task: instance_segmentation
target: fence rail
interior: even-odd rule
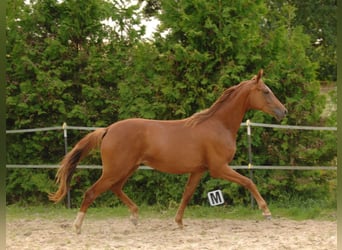
[[[307,130],[320,130],[333,131],[337,131],[337,127],[326,127],[312,126],[308,126],[290,125],[286,125],[270,124],[258,123],[250,122],[250,124],[251,126],[260,127],[277,128],[286,129]],[[247,125],[248,121],[245,123],[240,124],[242,125]]]
[[[260,127],[282,129],[311,130],[332,131],[337,131],[337,127],[327,127],[309,126],[287,125],[255,123],[248,120],[245,122],[241,123],[241,127],[246,126],[249,139],[249,147],[251,147],[251,127]],[[64,134],[65,142],[65,153],[67,153],[67,130],[81,130],[90,131],[98,129],[99,127],[70,126],[65,123],[64,122],[62,126],[58,126],[39,128],[26,129],[6,130],[6,134],[27,133],[49,131],[63,130]],[[257,169],[300,170],[337,170],[337,166],[258,166],[252,164],[251,150],[249,150],[249,164],[240,166],[230,166],[234,169]],[[7,164],[5,168],[58,168],[58,165],[46,164],[38,164],[40,165],[32,164]],[[79,165],[78,168],[95,169],[101,169],[103,166],[95,165]],[[153,169],[148,166],[140,166],[139,170],[140,169]]]
[[[333,131],[337,131],[337,127],[320,127],[308,126],[286,125],[267,124],[261,123],[255,123],[248,120],[240,124],[247,127],[248,151],[248,160],[249,164],[240,166],[230,166],[234,169],[246,169],[250,170],[249,173],[251,179],[253,179],[253,170],[261,169],[272,170],[337,170],[337,166],[261,166],[253,165],[252,162],[251,127],[260,127],[280,129],[312,130]],[[100,127],[69,126],[64,122],[62,126],[58,126],[41,128],[25,129],[10,130],[6,130],[6,134],[40,132],[45,131],[49,131],[62,130],[64,135],[64,139],[65,155],[68,151],[68,141],[67,130],[83,130],[90,131],[95,130]],[[46,164],[25,164],[27,165],[19,164],[8,164],[5,168],[38,168],[45,169],[58,168],[60,165]],[[83,169],[102,169],[102,166],[98,165],[79,165],[78,168]],[[69,209],[71,205],[70,196],[70,190],[67,195],[67,206]],[[151,170],[152,168],[148,166],[140,166],[139,169],[146,170]],[[251,194],[251,204],[254,208],[254,200]]]
[[[253,166],[245,165],[242,165],[238,166],[230,166],[231,168],[236,169],[253,169],[253,170],[257,169],[272,170],[337,170],[337,166],[277,166],[271,165],[273,166],[259,165]],[[6,168],[27,168],[48,169],[53,169],[61,167],[59,166],[61,165],[45,164],[34,165],[32,164],[8,164],[7,163]],[[102,165],[78,165],[77,168],[82,169],[102,169]],[[139,167],[139,169],[144,170],[153,170],[153,167],[143,165]]]
[[[248,119],[246,122],[241,123],[241,126],[247,126],[256,127],[278,128],[283,129],[289,129],[306,130],[337,131],[337,127],[330,127],[310,126],[288,125],[269,124],[261,123],[250,122]],[[102,127],[94,127],[74,126],[70,126],[65,123],[64,122],[62,126],[46,127],[42,128],[22,129],[10,130],[6,130],[6,134],[22,133],[35,132],[49,131],[56,130],[84,130],[88,131],[95,130]]]

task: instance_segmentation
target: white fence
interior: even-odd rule
[[[249,153],[248,151],[249,159],[249,165],[234,166],[230,166],[234,169],[263,169],[304,170],[337,170],[337,166],[266,166],[254,165],[252,164],[251,137],[251,127],[260,127],[269,128],[305,130],[337,131],[337,127],[325,127],[305,126],[283,125],[270,124],[258,123],[250,122],[250,119],[245,122],[241,123],[241,126],[245,126],[247,129],[248,141]],[[63,131],[65,148],[65,153],[67,153],[68,139],[68,130],[80,130],[91,131],[96,129],[100,127],[68,126],[65,122],[62,126],[28,129],[6,130],[6,134],[25,133],[60,130]],[[58,168],[60,165],[44,164],[38,165],[26,164],[7,164],[5,168]],[[78,168],[93,169],[100,169],[103,167],[99,165],[79,165]],[[144,169],[148,170],[153,168],[146,166],[141,166],[140,169]]]
[[[252,164],[252,154],[251,131],[251,127],[259,127],[272,128],[285,129],[308,130],[337,131],[337,127],[323,127],[303,126],[281,125],[270,124],[256,123],[250,122],[250,119],[240,125],[247,127],[248,149],[248,165],[234,166],[230,166],[234,169],[249,169],[249,176],[253,181],[253,170],[257,169],[284,170],[337,170],[337,166],[258,166]],[[69,126],[65,123],[61,126],[50,127],[42,128],[26,129],[12,130],[7,130],[5,134],[24,133],[28,133],[46,131],[63,130],[64,139],[65,155],[68,151],[68,130],[82,130],[91,131],[96,129],[100,127],[91,127]],[[41,168],[45,169],[54,168],[58,168],[60,165],[44,164],[39,165],[21,164],[7,164],[5,168]],[[103,167],[99,165],[78,165],[78,168],[85,169],[100,169]],[[71,206],[70,190],[67,195],[67,207],[70,208]],[[148,166],[140,166],[139,169],[147,170],[151,170],[152,168]],[[251,204],[254,208],[254,200],[251,194]]]

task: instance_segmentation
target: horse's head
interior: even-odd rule
[[[263,70],[261,69],[257,76],[253,77],[251,80],[253,84],[249,97],[249,104],[251,109],[260,110],[271,115],[275,117],[278,121],[284,118],[287,113],[287,110],[281,102],[277,98],[266,84],[262,81]]]

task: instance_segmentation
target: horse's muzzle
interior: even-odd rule
[[[275,118],[279,121],[281,120],[287,115],[288,111],[286,108],[279,108],[274,110],[274,114]]]

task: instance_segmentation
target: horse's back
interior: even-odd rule
[[[164,172],[177,173],[190,172],[194,169],[204,164],[202,151],[199,137],[194,134],[194,129],[186,126],[184,120],[165,121],[141,119],[128,119],[112,124],[108,129],[107,135],[104,138],[101,147],[102,158],[107,158],[108,163],[111,164],[110,161],[120,164],[138,165],[143,164],[148,165]]]
[[[106,150],[117,150],[120,148],[124,149],[126,146],[133,147],[137,147],[141,145],[145,136],[146,127],[145,125],[149,120],[140,119],[134,118],[136,119],[128,119],[124,120],[111,124],[108,128],[107,133],[104,137],[101,146],[101,151]]]

